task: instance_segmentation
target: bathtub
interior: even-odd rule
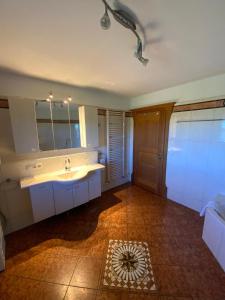
[[[225,271],[225,220],[220,217],[216,211],[212,208],[207,208],[206,210],[202,237],[205,242],[217,260],[224,271]]]

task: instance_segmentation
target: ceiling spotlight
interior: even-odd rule
[[[49,102],[51,101],[50,98],[46,98],[46,101]]]
[[[68,101],[66,100],[62,101],[65,103],[63,104],[68,104]]]
[[[100,22],[102,29],[106,30],[110,28],[111,24],[111,23],[108,13],[107,5],[105,3],[105,12],[102,18],[101,18]]]
[[[72,101],[72,97],[70,96],[66,99],[70,102]]]
[[[49,98],[52,99],[53,99],[53,94],[50,90],[49,94]]]
[[[115,10],[110,7],[106,0],[102,0],[105,6],[105,12],[103,16],[100,21],[101,27],[104,29],[109,29],[111,24],[110,19],[108,13],[108,11],[112,14],[115,20],[126,28],[132,31],[135,36],[136,36],[137,40],[137,50],[135,53],[135,55],[138,59],[143,65],[147,65],[147,64],[149,60],[143,57],[142,53],[143,51],[142,41],[138,33],[137,32],[136,23],[135,21],[129,13],[123,10]]]

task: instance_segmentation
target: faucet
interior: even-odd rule
[[[71,169],[71,164],[70,166],[71,161],[70,158],[66,158],[65,161],[65,171],[70,171]]]

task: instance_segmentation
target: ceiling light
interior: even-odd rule
[[[49,94],[49,98],[52,99],[53,99],[53,94],[50,90]]]
[[[112,14],[115,20],[126,28],[132,31],[135,36],[136,36],[137,40],[137,50],[135,53],[135,55],[138,59],[143,65],[147,65],[147,64],[149,60],[143,57],[142,53],[143,51],[142,41],[138,33],[137,32],[136,23],[132,16],[125,11],[123,10],[115,10],[110,7],[106,0],[102,0],[105,6],[105,12],[103,16],[100,21],[102,29],[109,29],[111,24],[110,19],[108,13],[108,11]]]
[[[111,24],[111,22],[108,14],[108,10],[106,4],[105,5],[105,12],[103,16],[100,21],[100,22],[102,29],[106,30],[110,28]]]
[[[69,104],[67,103],[72,102],[72,98],[73,97],[69,96],[62,102],[60,103]],[[51,92],[49,92],[49,94],[47,98],[46,99],[47,102],[51,102],[53,98],[53,93]]]

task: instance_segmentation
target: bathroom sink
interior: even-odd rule
[[[77,172],[62,173],[64,174],[57,175],[58,178],[64,180],[73,180],[75,177],[76,179],[76,177],[79,173],[79,171],[75,171]]]
[[[55,172],[42,174],[32,177],[34,176],[24,178],[20,180],[20,182],[21,188],[25,188],[44,183],[49,182],[56,182],[64,184],[67,183],[74,181],[77,181],[87,176],[89,172],[95,171],[97,170],[104,169],[104,166],[100,164],[96,163],[94,164],[82,165],[78,167],[74,168],[73,167],[70,171],[60,170]]]

